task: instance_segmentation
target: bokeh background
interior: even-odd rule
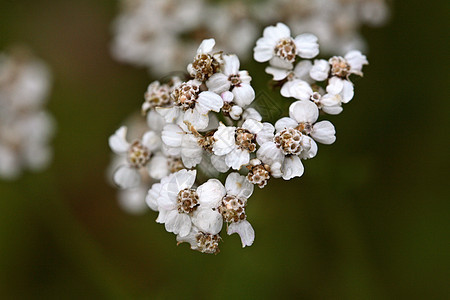
[[[450,298],[449,185],[449,42],[448,38],[450,5],[447,0],[424,1],[418,0],[393,2],[391,22],[382,28],[364,28],[363,32],[370,47],[369,62],[364,79],[356,81],[356,97],[339,116],[329,117],[337,128],[337,142],[331,146],[323,146],[315,159],[306,162],[305,176],[288,183],[274,180],[263,190],[256,189],[247,212],[256,231],[256,241],[252,247],[241,249],[238,236],[227,237],[218,256],[204,255],[190,250],[186,244],[175,247],[175,237],[154,221],[156,214],[150,211],[140,216],[128,215],[117,205],[116,192],[105,180],[105,170],[110,160],[107,138],[128,115],[139,108],[146,88],[151,79],[147,71],[115,62],[108,53],[111,37],[110,24],[118,11],[117,2],[109,0],[0,0],[0,50],[14,44],[25,44],[50,65],[55,79],[48,107],[58,122],[58,133],[53,142],[55,156],[51,167],[43,173],[27,173],[20,179],[12,182],[0,181],[0,299],[40,298],[153,299],[189,298],[212,299],[446,299]],[[252,72],[261,72],[264,68],[255,64],[243,64]]]

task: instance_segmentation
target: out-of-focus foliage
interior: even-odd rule
[[[316,159],[306,165],[305,175],[290,185],[275,181],[262,191],[257,191],[249,208],[257,235],[253,247],[240,249],[238,236],[230,236],[218,256],[206,256],[189,250],[187,245],[174,246],[174,238],[153,221],[157,216],[150,211],[142,216],[129,216],[118,207],[115,190],[106,183],[104,172],[111,156],[106,140],[125,116],[141,104],[144,92],[151,79],[146,72],[113,62],[109,55],[110,23],[116,13],[114,1],[25,0],[2,2],[0,12],[0,50],[14,43],[25,43],[50,65],[54,76],[54,86],[48,106],[58,123],[58,134],[53,142],[55,155],[52,167],[43,173],[28,173],[16,182],[0,182],[0,298],[194,298],[335,298],[353,299],[444,298],[448,296],[449,260],[449,190],[446,182],[450,168],[448,152],[448,76],[445,68],[448,57],[445,42],[449,26],[442,7],[449,5],[443,0],[427,3],[417,0],[395,2],[391,23],[383,28],[363,30],[370,49],[368,56],[370,64],[365,71],[365,78],[357,83],[357,96],[345,109],[344,115],[331,118],[338,129],[336,143],[331,147],[322,147]],[[261,87],[271,78],[263,73],[263,65],[243,64],[254,75],[254,83]]]

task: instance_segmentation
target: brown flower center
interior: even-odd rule
[[[199,86],[192,84],[187,83],[183,83],[177,88],[173,91],[171,95],[173,100],[175,101],[176,105],[180,106],[185,111],[189,109],[194,108],[197,101],[200,90]]]
[[[302,150],[301,142],[302,136],[301,131],[293,128],[288,128],[284,130],[277,133],[274,138],[274,142],[278,148],[279,148],[283,151],[285,155],[299,155]]]
[[[172,157],[168,157],[167,160],[168,168],[170,173],[174,173],[183,169],[184,169],[184,166],[181,159],[179,158]]]
[[[245,208],[248,201],[237,198],[236,196],[226,195],[222,200],[221,204],[218,208],[219,213],[221,213],[224,219],[228,223],[237,222],[241,220],[246,220]]]
[[[228,78],[228,79],[231,83],[232,88],[237,87],[239,87],[241,85],[242,81],[239,74],[235,75],[230,75]]]
[[[153,85],[149,89],[144,95],[145,101],[142,107],[142,109],[143,113],[147,113],[148,111],[157,107],[163,107],[169,105],[171,101],[170,96],[170,88],[167,84],[161,85],[158,83]]]
[[[333,56],[329,61],[331,65],[331,75],[333,76],[337,76],[343,78],[347,78],[348,75],[350,75],[350,70],[351,68],[347,61],[342,57],[338,56]]]
[[[198,54],[195,58],[192,64],[193,72],[195,74],[190,74],[193,76],[198,80],[203,82],[205,81],[220,69],[220,65],[214,58],[214,57],[209,54]]]
[[[246,150],[251,153],[255,151],[256,150],[255,135],[251,133],[251,132],[247,130],[242,128],[238,128],[236,131],[236,136],[235,138],[236,144],[240,149],[245,150]]]
[[[253,166],[249,166],[250,169],[248,174],[247,175],[247,179],[253,184],[255,184],[262,188],[265,186],[270,178],[270,167],[267,165],[258,164],[260,165]]]
[[[150,159],[151,155],[151,153],[149,149],[143,145],[141,141],[138,140],[132,143],[128,151],[128,160],[132,167],[139,168],[140,168],[146,165]]]
[[[197,192],[193,189],[184,189],[179,192],[177,198],[177,209],[179,213],[183,213],[190,214],[197,209],[197,208],[199,204],[199,198]]]
[[[198,250],[203,253],[214,254],[220,253],[219,252],[219,242],[221,239],[219,235],[218,234],[214,235],[208,233],[200,232],[194,237],[196,238]]]
[[[294,62],[296,57],[297,51],[295,43],[292,38],[287,38],[280,40],[275,47],[275,54],[279,57],[287,61],[292,63]]]

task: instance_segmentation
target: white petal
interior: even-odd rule
[[[228,91],[224,91],[226,92],[221,93],[221,96],[224,102],[229,103],[233,101],[234,100],[234,96],[232,92]],[[215,74],[219,74],[221,73],[217,73]]]
[[[273,56],[275,57],[271,58],[269,62],[270,66],[277,68],[288,70],[290,73],[293,69],[293,63],[282,58],[278,56]]]
[[[223,69],[223,73],[227,76],[233,75],[237,75],[239,71],[240,65],[240,64],[239,60],[237,56],[233,54],[234,55],[224,55],[223,58],[224,62]]]
[[[156,221],[157,223],[162,224],[166,223],[167,219],[168,216],[171,211],[160,209],[159,208],[159,213],[157,218]]]
[[[265,38],[260,38],[257,42],[256,46],[254,49],[254,59],[258,62],[264,62],[268,61],[274,56],[275,52],[274,53],[274,48],[276,44],[276,41],[268,41],[263,39]]]
[[[221,123],[218,129],[214,134],[213,138],[214,136],[215,141],[213,145],[213,153],[219,156],[224,155],[229,153],[236,147],[235,140],[235,136],[236,128],[234,127],[228,127]]]
[[[204,54],[210,53],[213,49],[215,45],[215,41],[212,37],[211,39],[207,39],[203,40],[199,47],[197,51],[197,54],[201,54],[206,53]]]
[[[304,168],[299,157],[294,155],[286,157],[282,165],[283,179],[288,180],[289,180],[295,177],[299,177],[303,175],[304,171]]]
[[[131,167],[127,165],[126,165],[119,167],[115,172],[113,178],[114,181],[119,187],[124,189],[136,187],[140,184],[141,180],[141,178],[140,174],[136,168]]]
[[[165,125],[161,134],[161,137],[164,144],[170,147],[177,148],[181,147],[182,139],[185,133],[184,132],[178,125],[174,124],[168,124],[166,125]]]
[[[299,56],[303,58],[311,59],[319,54],[319,48],[318,39],[315,35],[307,33],[299,35],[295,39],[295,43],[297,47],[297,51]]]
[[[307,136],[302,136],[302,140],[301,144],[303,149],[299,156],[302,159],[310,159],[316,156],[318,149],[316,142],[311,138]]]
[[[249,131],[254,134],[256,134],[260,132],[263,128],[263,124],[260,122],[252,119],[248,119],[242,124],[241,128],[245,129]]]
[[[292,128],[294,128],[298,126],[298,122],[297,121],[287,117],[284,117],[280,119],[275,123],[275,128],[277,132],[279,132],[285,129]]]
[[[230,235],[237,232],[241,239],[242,245],[243,247],[250,246],[253,244],[255,238],[255,234],[254,230],[251,225],[247,220],[242,220],[242,221],[235,223],[230,224],[227,229],[227,234]]]
[[[208,181],[201,185],[197,188],[197,193],[199,197],[199,202],[202,208],[217,208],[222,200],[226,193],[225,188],[219,180],[215,179],[209,179]]]
[[[144,146],[148,148],[150,151],[154,151],[159,148],[161,144],[161,140],[160,136],[153,131],[147,131],[142,138],[142,142]]]
[[[322,121],[315,124],[314,123],[313,129],[311,133],[311,135],[316,141],[321,143],[324,144],[330,144],[334,143],[336,139],[335,134],[336,133],[335,128],[331,122],[327,121]]]
[[[353,85],[350,81],[346,80],[344,81],[343,82],[342,97],[342,102],[344,103],[348,103],[353,98],[354,94],[354,89]]]
[[[230,168],[225,162],[225,155],[220,156],[214,155],[212,155],[211,158],[211,162],[215,169],[220,172],[222,173],[226,173],[229,169]]]
[[[176,198],[170,197],[172,198],[167,197],[166,195],[162,195],[162,193],[161,192],[157,199],[157,205],[160,210],[168,210],[168,211],[172,210],[176,210],[177,206]],[[162,189],[166,188],[164,187],[166,186],[162,185]]]
[[[172,232],[175,234],[179,234],[181,238],[182,237],[188,235],[190,231],[192,225],[191,218],[186,214],[180,214],[176,211],[171,211],[167,217],[167,220],[165,224],[165,227],[168,232]]]
[[[239,149],[240,148],[235,147],[234,150],[226,155],[225,160],[226,164],[232,168],[236,170],[238,170],[243,166],[249,163],[250,157],[250,155],[248,151]]]
[[[243,120],[252,119],[259,121],[262,121],[262,117],[256,109],[252,108],[246,108],[244,111],[242,116]]]
[[[271,165],[276,162],[282,162],[284,159],[284,155],[280,149],[272,142],[267,142],[263,144],[262,144],[260,148],[258,149],[257,154],[257,158],[258,158],[265,163]]]
[[[340,106],[324,106],[323,108],[322,106],[322,111],[325,113],[332,115],[336,115],[340,114],[343,110],[344,109]]]
[[[209,91],[204,91],[199,94],[199,97],[197,101],[196,108],[201,114],[206,114],[210,111],[212,111],[219,112],[223,105],[223,101],[221,97],[217,94]]]
[[[289,109],[289,117],[297,121],[297,123],[301,123],[306,122],[314,123],[317,119],[319,115],[319,111],[317,107],[313,102],[309,101],[297,101],[293,103],[292,103]]]
[[[109,139],[109,145],[112,150],[113,151],[118,154],[122,154],[127,152],[129,148],[129,144],[126,140],[127,127],[123,126],[122,125]]]
[[[294,72],[296,78],[299,79],[309,82],[311,79],[309,74],[312,67],[312,65],[311,61],[307,60],[303,60],[296,64],[293,72]]]
[[[289,27],[283,23],[279,22],[274,26],[270,26],[264,29],[263,36],[266,37],[276,40],[278,40],[284,38],[290,37],[291,33]]]
[[[165,120],[166,122],[171,123],[175,122],[177,118],[178,118],[180,114],[180,110],[178,107],[174,106],[172,107],[158,107],[156,108],[156,112],[160,114]]]
[[[203,232],[213,234],[213,235],[217,234],[221,231],[223,223],[223,218],[221,214],[217,211],[215,211],[209,208],[198,208],[194,213],[192,219],[193,224],[198,227],[199,230]]]
[[[238,74],[242,83],[249,84],[250,84],[251,80],[252,80],[251,76],[250,76],[248,71],[244,70],[240,70]]]
[[[280,92],[282,96],[288,98],[292,97],[291,92],[291,90],[293,83],[292,81],[288,81],[283,84],[281,89]]]
[[[235,196],[241,199],[247,199],[252,195],[254,188],[253,184],[252,184],[247,180],[245,176],[243,176],[236,172],[235,172],[228,174],[225,184],[225,188],[227,192],[228,196],[229,195]]]
[[[327,92],[333,95],[340,94],[343,89],[344,85],[344,80],[340,78],[336,77],[333,77],[329,79],[326,89]]]
[[[300,80],[294,80],[292,81],[291,82],[290,89],[290,93],[291,97],[301,100],[310,100],[310,98],[313,93],[313,91],[311,87],[306,81]]]
[[[174,175],[174,180],[176,181],[178,188],[179,192],[180,191],[184,189],[188,189],[191,188],[195,181],[196,177],[196,172],[195,170],[191,171],[188,171],[184,169],[179,171]]]
[[[243,112],[244,111],[243,108],[237,105],[233,105],[229,113],[230,117],[234,120],[238,120],[240,119]]]
[[[198,144],[198,140],[197,139],[194,135],[190,134],[187,134],[183,136],[181,148],[181,153],[183,164],[184,164],[186,168],[190,168],[194,167],[201,162],[202,158],[202,151],[203,151],[202,147]]]
[[[255,92],[252,86],[251,85],[242,83],[240,86],[235,87],[232,91],[234,95],[234,102],[238,105],[242,107],[245,107],[251,104],[255,98]]]
[[[151,188],[148,192],[146,197],[145,200],[147,204],[152,210],[157,211],[158,211],[158,204],[157,200],[159,196],[162,185],[159,183],[155,183],[157,184],[153,184]]]
[[[146,206],[145,199],[146,191],[141,185],[140,187],[132,189],[123,190],[119,191],[118,198],[119,205],[127,212],[131,214],[142,214],[148,210],[147,204]]]
[[[318,81],[323,81],[327,79],[329,74],[330,69],[330,65],[329,62],[323,59],[319,59],[321,60],[315,60],[309,74],[310,74],[311,78]]]
[[[154,156],[153,156],[148,165],[149,175],[153,178],[158,180],[166,176],[170,173],[168,168],[168,164],[167,157],[160,153],[159,153]]]
[[[338,95],[326,94],[320,99],[320,103],[324,106],[337,106],[341,104],[341,95]]]
[[[264,122],[263,124],[263,128],[257,134],[256,139],[258,144],[261,145],[267,142],[272,141],[274,137],[274,133],[275,129],[273,125],[267,122]]]
[[[361,53],[360,51],[354,50],[349,52],[345,55],[345,58],[351,67],[351,71],[358,74],[358,73],[362,73],[362,71],[363,65],[367,65],[368,63],[366,56]]]
[[[197,130],[201,130],[207,127],[209,123],[209,118],[207,113],[205,114],[200,113],[196,108],[194,109],[188,109],[185,113],[183,119],[183,121],[185,121],[189,123]]]
[[[147,123],[150,129],[156,132],[161,132],[163,128],[166,123],[165,119],[159,113],[154,110],[152,110],[147,113]]]
[[[273,76],[273,80],[278,81],[280,81],[286,78],[288,75],[290,71],[285,69],[269,66],[267,68],[266,66],[265,72],[272,75]]]
[[[217,94],[220,94],[230,89],[231,83],[228,79],[228,76],[227,76],[222,73],[215,73],[210,77],[206,83],[208,90]]]

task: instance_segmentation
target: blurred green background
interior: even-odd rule
[[[364,28],[363,32],[370,47],[369,62],[364,79],[356,81],[356,98],[346,106],[343,115],[329,117],[337,128],[337,142],[332,146],[321,146],[318,157],[306,163],[305,176],[290,182],[273,181],[263,190],[257,189],[248,208],[248,215],[256,231],[256,241],[252,247],[242,249],[237,235],[226,237],[217,256],[205,255],[189,250],[187,245],[175,246],[175,237],[155,222],[156,214],[150,211],[142,216],[128,215],[117,206],[116,193],[105,181],[105,169],[111,157],[106,140],[129,114],[139,108],[146,88],[151,79],[145,70],[116,63],[109,55],[110,24],[117,12],[116,1],[94,0],[0,0],[0,50],[17,43],[28,45],[52,67],[54,82],[49,107],[58,124],[58,133],[53,143],[55,154],[52,166],[42,174],[27,173],[19,180],[12,182],[0,181],[0,299],[40,298],[155,299],[177,298],[232,299],[450,299],[449,186],[449,40],[449,0],[426,1],[414,0],[395,2],[391,22],[383,28]],[[263,66],[243,65],[253,72],[261,71]]]

